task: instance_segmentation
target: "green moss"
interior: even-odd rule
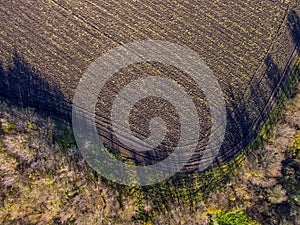
[[[60,146],[62,150],[66,150],[72,147],[76,147],[76,142],[74,137],[73,132],[71,127],[61,122],[56,122],[55,125],[55,131],[52,137],[52,141]]]
[[[292,198],[300,207],[300,193],[298,194],[296,194],[292,196]]]
[[[8,120],[7,124],[6,128],[5,126],[3,130],[5,134],[7,134],[11,133],[16,130],[16,124],[13,122],[9,122]]]
[[[0,139],[0,152],[3,152],[5,149],[5,147],[2,141]]]
[[[299,160],[300,156],[300,130],[298,130],[296,135],[294,139],[294,142],[291,148],[291,154],[293,158],[298,158]]]
[[[216,221],[218,225],[258,225],[258,223],[251,219],[245,212],[237,210],[234,211],[224,212],[217,214]]]
[[[32,130],[36,130],[39,128],[37,128],[36,124],[32,123],[34,122],[29,122],[27,128],[30,132]]]
[[[141,221],[147,222],[149,218],[144,209],[145,207],[145,201],[142,199],[140,199],[136,204],[137,209],[136,210],[136,219],[137,219]]]

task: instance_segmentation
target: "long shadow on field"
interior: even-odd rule
[[[293,10],[289,13],[288,18],[287,25],[288,25],[290,32],[291,35],[296,46],[298,46],[298,52],[300,55],[300,47],[299,49],[300,41],[300,17],[296,11],[294,10]]]
[[[279,68],[270,55],[267,56],[264,62],[267,68],[267,69],[260,79],[252,83],[249,90],[249,99],[244,97],[245,93],[238,93],[229,86],[226,93],[230,100],[227,104],[227,120],[228,120],[226,137],[223,145],[221,157],[222,157],[222,161],[226,161],[232,158],[237,153],[244,148],[254,139],[257,134],[257,128],[254,123],[258,123],[258,128],[266,119],[269,113],[265,108],[271,96],[272,92],[278,88],[277,86],[280,79],[280,74],[282,74]]]
[[[227,106],[227,130],[225,140],[222,147],[221,152],[222,162],[232,158],[237,152],[243,146],[247,145],[247,135],[249,130],[251,126],[249,118],[250,116],[248,112],[244,101],[241,95],[237,95],[234,92],[232,87],[228,87],[227,95],[230,100],[229,102],[226,102]]]
[[[270,54],[268,54],[264,61],[266,68],[265,73],[261,75],[261,77],[250,84],[249,94],[247,94],[250,98],[244,97],[245,93],[237,93],[229,86],[226,93],[230,100],[227,104],[228,109],[227,112],[227,121],[228,119],[226,136],[221,153],[222,162],[229,160],[237,154],[242,149],[248,146],[250,142],[254,140],[257,136],[257,132],[269,117],[270,113],[274,107],[287,82],[288,77],[286,73],[289,73],[290,69],[289,65],[283,70],[279,67]]]
[[[291,65],[286,65],[286,68],[280,68],[274,60],[272,55],[268,54],[265,59],[264,62],[266,69],[264,74],[262,74],[260,79],[256,80],[250,84],[250,88],[249,99],[244,99],[243,97],[245,93],[234,94],[231,88],[229,86],[227,94],[230,97],[231,101],[227,103],[230,109],[228,112],[228,133],[233,137],[225,139],[225,145],[228,140],[237,140],[242,141],[235,147],[231,147],[236,144],[229,143],[229,148],[224,147],[231,150],[222,154],[222,158],[227,155],[232,157],[238,151],[233,148],[241,148],[245,147],[255,138],[260,127],[267,119],[274,105],[283,91],[289,92],[289,90],[283,90],[286,84],[289,76],[288,76],[291,70]],[[287,26],[290,32],[291,37],[295,45],[298,46],[298,54],[300,54],[300,16],[295,10],[291,10],[287,19]]]
[[[6,68],[0,63],[0,96],[4,97],[13,103],[19,105],[23,107],[33,107],[37,110],[68,120],[70,120],[70,108],[64,100],[64,96],[62,92],[54,85],[49,84],[46,80],[42,78],[41,74],[35,70],[20,57],[16,53],[13,58],[12,63]]]

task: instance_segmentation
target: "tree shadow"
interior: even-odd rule
[[[276,62],[274,61],[272,56],[269,53],[265,58],[264,62],[266,69],[259,79],[251,83],[249,89],[249,98],[244,98],[244,93],[235,93],[231,87],[228,87],[226,95],[231,99],[227,104],[227,115],[228,125],[224,144],[225,146],[221,154],[222,162],[227,161],[231,159],[243,149],[244,149],[253,141],[257,138],[258,133],[262,126],[270,116],[270,114],[278,100],[287,83],[288,75],[290,71],[290,65],[286,66],[285,70],[280,69]]]
[[[300,46],[299,48],[300,42],[300,18],[298,14],[295,10],[291,10],[291,11],[288,16],[287,23],[291,36],[294,42],[298,49],[298,54],[300,54]]]
[[[248,98],[244,98],[245,92],[234,93],[233,89],[229,86],[226,93],[230,100],[227,104],[228,109],[227,114],[228,124],[227,135],[231,138],[225,138],[225,147],[221,155],[222,161],[227,161],[234,157],[240,150],[245,148],[253,141],[257,138],[258,132],[269,117],[270,120],[270,114],[274,108],[280,97],[283,91],[288,96],[290,91],[286,88],[291,72],[291,65],[287,64],[284,68],[280,68],[278,64],[276,63],[272,54],[268,54],[264,60],[265,72],[259,76],[259,79],[254,80],[250,83]],[[287,23],[295,46],[299,45],[300,37],[300,19],[296,11],[292,10],[289,15]]]
[[[55,85],[48,82],[42,77],[41,73],[37,71],[20,57],[18,54],[15,54],[9,66],[5,68],[1,62],[0,67],[0,95],[14,104],[24,107],[32,107],[41,112],[46,113],[51,115],[65,120],[70,122],[71,118],[71,110],[70,105],[65,100],[64,95]]]

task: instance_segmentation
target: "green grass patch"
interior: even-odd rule
[[[258,223],[252,220],[245,212],[237,210],[234,211],[224,212],[222,212],[218,213],[216,217],[216,221],[218,225],[258,225]],[[213,224],[212,224],[210,225],[215,225]]]
[[[69,149],[73,147],[76,147],[76,141],[74,137],[72,128],[62,122],[60,122],[56,121],[54,129],[55,131],[53,134],[52,139],[53,143],[54,143],[58,144],[63,151]]]
[[[16,129],[16,124],[14,122],[10,122],[8,121],[6,125],[3,129],[4,133],[7,134],[14,132]]]

